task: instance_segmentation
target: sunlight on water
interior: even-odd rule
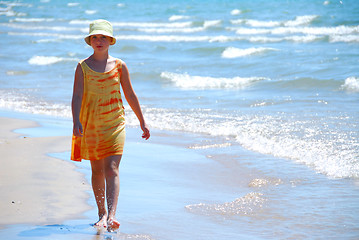
[[[234,215],[255,215],[257,211],[261,209],[266,200],[263,198],[263,194],[254,192],[246,195],[240,198],[238,198],[233,201],[220,204],[205,204],[203,203],[191,205],[186,206],[186,209],[193,213],[207,215],[213,215],[217,214],[229,216]]]

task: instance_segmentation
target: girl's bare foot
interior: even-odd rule
[[[93,225],[96,227],[107,228],[107,216],[105,215],[101,217],[100,217],[98,222],[97,222]]]
[[[108,231],[111,232],[116,231],[118,228],[119,230],[120,224],[116,219],[109,219],[107,223],[108,223]]]

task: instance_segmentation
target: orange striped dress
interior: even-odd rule
[[[94,71],[86,64],[84,60],[80,61],[83,72],[84,80],[84,89],[80,114],[80,121],[83,127],[83,137],[72,136],[72,142],[71,159],[75,161],[81,161],[82,159],[91,160],[99,160],[112,155],[122,155],[125,138],[125,126],[124,109],[120,89],[120,82],[122,70],[122,61],[116,58],[116,67],[109,71],[103,73]]]

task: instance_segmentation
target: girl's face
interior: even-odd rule
[[[104,51],[108,50],[109,46],[110,46],[111,38],[107,36],[99,34],[95,35],[92,35],[90,38],[90,43],[94,51]]]

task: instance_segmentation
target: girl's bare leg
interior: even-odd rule
[[[91,161],[92,175],[92,186],[97,205],[98,209],[99,220],[93,225],[97,226],[107,228],[107,220],[108,216],[105,203],[105,190],[106,188],[105,181],[104,160],[102,159],[100,160]]]
[[[115,230],[119,228],[120,224],[115,217],[117,206],[120,188],[119,175],[119,166],[122,156],[123,155],[114,155],[104,159],[104,167],[106,182],[106,194],[108,210],[107,222],[109,231]]]

